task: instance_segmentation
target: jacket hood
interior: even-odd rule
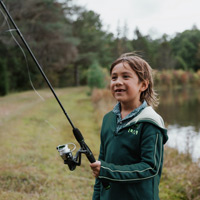
[[[151,106],[148,106],[144,108],[136,117],[129,121],[126,125],[127,126],[133,123],[134,124],[141,122],[148,122],[153,124],[159,128],[160,128],[164,137],[164,142],[165,144],[168,139],[167,133],[167,129],[165,127],[164,122],[161,116],[157,113],[155,111]]]

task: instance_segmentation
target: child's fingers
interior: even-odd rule
[[[99,175],[99,171],[93,171],[93,173],[92,173],[95,178],[96,176],[96,179]]]
[[[93,176],[97,178],[98,177],[100,172],[101,162],[100,161],[96,161],[96,162],[90,164],[90,166],[93,172]]]
[[[98,167],[102,166],[101,165],[101,162],[100,161],[96,161],[96,162],[90,164],[90,166],[92,169]]]

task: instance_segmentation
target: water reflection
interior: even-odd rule
[[[194,160],[200,159],[200,100],[200,88],[184,88],[182,89],[173,90],[165,91],[159,91],[160,99],[160,104],[157,110],[161,115],[164,119],[165,122],[168,127],[169,140],[168,143],[169,146],[177,148],[180,152],[191,153]]]
[[[198,160],[200,157],[200,132],[196,132],[193,126],[181,127],[180,127],[177,125],[170,125],[169,124],[168,129],[169,140],[167,144],[168,146],[177,148],[181,153],[191,154],[193,159],[193,161],[198,161]]]

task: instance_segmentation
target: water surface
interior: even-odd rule
[[[184,88],[182,89],[159,91],[158,92],[160,96],[160,102],[159,106],[156,110],[163,118],[168,129],[169,141],[168,139],[167,145],[171,147],[177,148],[180,152],[187,153],[191,154],[194,161],[197,161],[200,157],[200,88]]]

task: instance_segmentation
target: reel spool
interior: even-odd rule
[[[76,149],[76,145],[73,143],[68,143],[66,144],[60,145],[55,148],[58,150],[58,151],[61,157],[64,161],[64,164],[67,164],[69,168],[71,171],[75,170],[76,166],[80,166],[81,164],[81,155],[82,153],[86,154],[87,152],[88,151],[84,150],[81,148],[78,150],[75,156],[73,156],[72,152]],[[75,147],[71,150],[69,147],[69,145],[73,145]]]

